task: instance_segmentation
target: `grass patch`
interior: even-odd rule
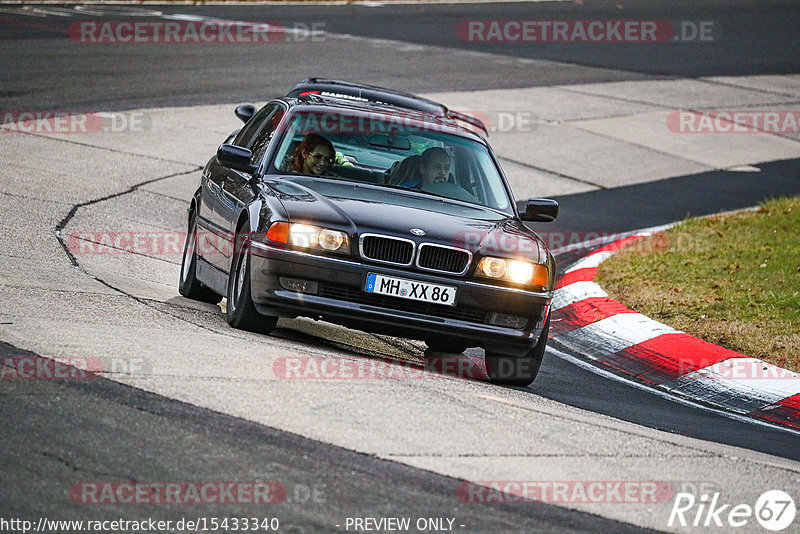
[[[612,298],[656,320],[710,342],[791,370],[800,370],[800,197],[770,200],[754,211],[741,212],[709,219],[689,219],[663,233],[633,243],[601,264],[596,280]]]

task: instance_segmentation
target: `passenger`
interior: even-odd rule
[[[438,182],[447,182],[449,177],[450,159],[446,149],[439,147],[430,147],[420,155],[411,156],[402,161],[390,172],[389,184],[411,188],[422,188]]]
[[[314,133],[308,133],[291,154],[287,155],[284,159],[281,169],[286,172],[310,174],[325,174],[331,176],[339,176],[334,172],[330,172],[331,164],[350,167],[355,165],[342,153],[334,150],[332,143],[324,136]],[[335,153],[331,162],[329,154],[332,150]],[[325,168],[319,172],[315,172],[321,168],[321,164],[325,164]]]
[[[288,170],[298,173],[318,175],[326,174],[335,160],[336,154],[332,143],[324,136],[314,133],[308,133],[296,148],[293,153],[289,158]]]

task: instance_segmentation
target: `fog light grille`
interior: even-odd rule
[[[525,327],[529,320],[527,317],[523,317],[503,314],[499,313],[492,313],[490,317],[490,323],[497,326],[519,329]]]

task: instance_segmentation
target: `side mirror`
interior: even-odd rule
[[[525,210],[521,215],[522,221],[539,222],[552,222],[556,220],[559,212],[559,206],[557,201],[549,199],[529,199],[526,204]]]
[[[234,111],[235,115],[241,120],[246,124],[250,119],[255,114],[256,110],[255,106],[250,104],[244,104],[236,107]]]
[[[252,152],[248,149],[230,144],[222,144],[217,151],[217,158],[222,165],[229,168],[246,173],[251,174],[255,173],[257,169],[256,165],[251,165]]]

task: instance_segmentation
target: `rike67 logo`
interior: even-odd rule
[[[693,527],[719,527],[727,529],[743,527],[751,523],[753,517],[765,529],[776,532],[786,530],[793,522],[796,515],[796,506],[792,497],[785,492],[778,490],[771,490],[762,494],[757,500],[754,507],[749,504],[737,504],[723,503],[718,492],[712,495],[704,494],[698,499],[691,493],[677,493],[668,522],[668,526]]]

